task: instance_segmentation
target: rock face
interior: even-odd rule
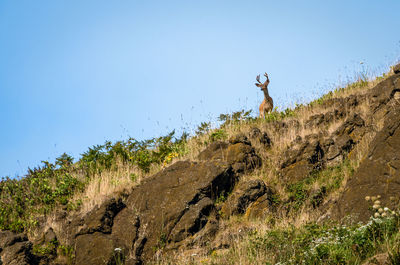
[[[197,232],[203,228],[207,222],[207,218],[210,214],[213,208],[213,201],[223,192],[228,191],[233,187],[235,180],[232,168],[226,162],[219,162],[207,163],[183,161],[177,163],[154,176],[141,185],[132,193],[127,202],[127,209],[122,212],[127,211],[139,213],[140,226],[139,227],[139,241],[145,239],[140,256],[135,257],[138,261],[142,256],[146,259],[150,259],[155,252],[154,249],[161,249],[168,243],[176,243]],[[120,223],[115,223],[115,226],[124,226],[125,220]],[[120,246],[128,249],[133,246]]]
[[[178,162],[148,179],[133,191],[126,202],[127,208],[120,213],[128,212],[137,213],[139,217],[138,240],[142,242],[141,251],[136,251],[134,246],[121,246],[130,249],[134,249],[134,259],[138,260],[142,258],[149,259],[155,254],[155,250],[163,248],[167,244],[176,247],[185,239],[196,234],[207,226],[209,217],[215,214],[214,202],[220,195],[231,191],[240,174],[259,166],[261,162],[260,158],[256,155],[253,148],[248,144],[247,139],[242,139],[229,144],[217,141],[199,155],[199,162],[185,161]],[[115,223],[114,227],[123,226],[126,221],[121,219],[121,223]]]
[[[32,254],[32,244],[25,235],[21,234],[16,234],[9,231],[0,231],[0,264],[9,265],[24,265],[39,264],[39,259]]]
[[[365,196],[372,196],[381,195],[382,206],[393,207],[399,201],[400,187],[400,102],[393,97],[400,89],[400,76],[394,76],[378,87],[379,91],[374,91],[373,109],[376,113],[381,108],[385,108],[384,114],[384,126],[377,134],[369,148],[368,154],[362,161],[358,169],[353,176],[347,183],[346,189],[338,201],[333,214],[336,218],[341,218],[346,215],[352,214],[359,220],[367,220],[371,214],[368,208],[370,205],[365,200]],[[381,96],[386,94],[387,98]],[[389,109],[385,109],[388,104]]]
[[[243,214],[251,203],[255,201],[260,197],[266,193],[267,189],[263,181],[261,180],[249,180],[251,181],[246,181],[238,184],[235,188],[234,192],[232,193],[224,204],[221,210],[223,216],[228,217],[235,214]]]
[[[122,260],[127,264],[140,264],[146,261],[150,261],[160,253],[178,248],[182,246],[196,244],[203,244],[213,237],[218,228],[219,218],[214,202],[222,195],[230,193],[241,175],[261,165],[261,160],[256,154],[246,136],[242,135],[232,139],[228,142],[215,142],[198,155],[198,161],[180,161],[166,168],[149,178],[133,189],[125,199],[110,199],[81,218],[76,218],[71,222],[64,222],[65,234],[56,236],[73,245],[75,250],[74,264],[115,264]],[[249,185],[248,197],[239,199],[240,208],[264,192],[265,184],[256,182]]]
[[[347,118],[345,122],[330,135],[321,135],[315,134],[307,135],[303,140],[300,136],[283,154],[284,159],[280,166],[281,174],[287,181],[292,182],[300,181],[308,176],[314,170],[318,170],[326,166],[334,165],[343,161],[354,147],[362,138],[365,132],[365,122],[357,113]],[[314,118],[309,119],[313,120]]]

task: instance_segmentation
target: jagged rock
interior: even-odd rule
[[[354,115],[347,119],[333,134],[332,138],[328,139],[325,143],[324,147],[326,151],[325,158],[328,165],[333,165],[342,162],[349,152],[353,149],[354,145],[358,143],[361,140],[365,133],[365,122],[358,114],[354,114]]]
[[[0,231],[0,249],[5,249],[5,248],[14,244],[18,242],[23,242],[28,240],[27,236],[23,234],[16,234],[10,231]]]
[[[328,125],[334,121],[341,119],[345,115],[343,109],[336,109],[323,114],[325,113],[316,114],[310,117],[305,123],[305,127],[307,128],[311,127],[324,126]],[[352,99],[348,101],[350,105],[354,106],[358,104],[356,98],[352,98]]]
[[[400,64],[398,64],[393,67],[393,71],[395,74],[399,74],[400,72]]]
[[[216,141],[216,142],[211,143],[209,146],[198,155],[198,159],[200,160],[207,161],[207,159],[214,160],[223,160],[225,159],[224,154],[229,145],[227,142]]]
[[[296,162],[282,169],[281,173],[287,181],[292,182],[294,182],[302,180],[308,176],[312,171],[314,169],[314,165],[310,163],[306,160],[302,160],[298,162]]]
[[[114,255],[114,248],[120,247],[117,240],[112,239],[116,239],[109,234],[111,234],[114,221],[114,218],[125,206],[121,199],[111,198],[99,206],[88,213],[84,218],[82,225],[80,222],[70,225],[70,231],[77,231],[75,238],[75,246],[76,264],[99,264],[99,262],[111,262]],[[100,248],[100,250],[92,249],[96,247]],[[127,233],[125,237],[129,236],[131,233]],[[127,247],[123,250],[127,251]]]
[[[115,216],[111,236],[115,245],[109,244],[109,248],[116,247],[128,249],[132,262],[139,262],[143,260],[149,260],[160,248],[166,250],[193,243],[203,241],[210,236],[217,225],[214,202],[220,195],[231,191],[238,178],[239,174],[252,169],[260,165],[261,160],[255,153],[254,149],[246,142],[246,138],[239,137],[230,144],[225,142],[214,142],[198,156],[199,162],[180,161],[150,177],[134,189],[125,202],[126,207]]]
[[[7,265],[22,265],[27,264],[25,265],[37,264],[38,262],[34,257],[31,252],[32,248],[32,243],[28,241],[23,241],[25,242],[18,242],[7,248],[3,250],[1,256],[2,264]]]
[[[215,238],[216,233],[218,232],[219,226],[219,220],[216,211],[213,211],[208,218],[208,221],[202,230],[195,234],[193,239],[189,237],[188,244],[188,245],[192,245],[195,244],[199,246],[204,246],[206,245]]]
[[[273,205],[272,196],[270,196],[274,193],[267,187],[266,192],[265,194],[258,198],[255,202],[250,205],[246,211],[245,216],[248,218],[264,218],[270,213],[272,209],[271,208]]]
[[[249,180],[251,181],[242,182],[238,184],[232,194],[228,198],[225,202],[221,210],[223,216],[228,217],[235,214],[241,214],[245,212],[247,208],[251,203],[255,201],[266,192],[266,186],[262,180]]]
[[[243,173],[247,171],[251,170],[261,165],[261,159],[255,154],[255,150],[250,145],[241,142],[230,145],[224,142],[214,142],[205,150],[199,154],[198,159],[204,161],[225,161],[232,166],[233,170],[237,173]]]
[[[324,151],[321,145],[318,135],[311,135],[305,139],[305,141],[300,144],[298,144],[297,148],[293,147],[288,148],[286,152],[282,155],[285,159],[281,165],[281,173],[284,177],[286,179],[291,182],[301,180],[305,178],[310,174],[312,170],[321,168],[322,163],[322,159],[324,156]]]
[[[267,133],[265,132],[261,132],[261,130],[259,128],[255,127],[251,129],[249,134],[250,138],[250,139],[254,140],[259,143],[266,146],[266,147],[270,147],[271,145],[271,140]]]
[[[108,264],[112,262],[112,259],[115,248],[113,241],[110,234],[104,234],[100,232],[94,232],[93,234],[89,234],[79,235],[76,239],[76,243],[75,247],[76,251],[76,257],[75,264],[95,265],[100,264]]]
[[[50,228],[45,232],[43,240],[46,244],[47,243],[58,241],[57,240],[56,234],[55,234],[53,229],[51,228]]]
[[[368,208],[372,205],[365,201],[365,196],[369,196],[382,195],[381,201],[383,206],[391,208],[395,207],[395,203],[389,197],[397,197],[400,192],[400,104],[394,101],[390,106],[390,110],[386,115],[384,126],[377,134],[370,145],[367,158],[363,159],[358,169],[348,181],[345,190],[334,207],[333,214],[334,218],[339,219],[349,214],[355,216],[356,220],[360,220],[365,221],[372,215]],[[390,95],[398,88],[394,85],[399,81],[400,77],[394,76],[393,78],[389,78],[383,82],[387,87],[382,87],[382,82],[378,86],[379,90],[385,91],[385,95]],[[382,97],[379,101],[386,102]],[[372,94],[377,95],[374,91]]]
[[[400,81],[399,74],[392,76],[379,83],[366,95],[369,100],[369,105],[373,114],[376,115],[380,109],[384,109],[384,113],[378,117],[375,118],[379,119],[384,118],[384,116],[391,110],[385,106],[392,99],[393,99],[396,93],[400,92]]]
[[[57,237],[53,229],[50,226],[50,228],[46,230],[38,240],[33,242],[34,243],[34,247],[44,249],[47,251],[43,252],[35,252],[36,256],[40,259],[40,265],[44,264],[48,264],[57,257],[57,248],[59,244]]]
[[[345,113],[344,114],[343,110],[335,109],[336,110],[325,113],[324,118],[324,122],[327,124],[331,123],[336,120],[338,120],[344,117]]]
[[[178,242],[183,240],[190,235],[192,235],[198,231],[199,231],[205,226],[208,221],[208,217],[213,209],[214,208],[213,201],[209,197],[205,197],[198,202],[187,210],[180,219],[179,221],[172,230],[169,237],[172,242]]]
[[[243,143],[249,145],[250,145],[250,143],[248,139],[243,133],[240,133],[235,135],[229,139],[229,143],[232,144]]]
[[[138,232],[143,231],[146,242],[143,247],[143,255],[147,260],[155,253],[155,249],[162,247],[168,243],[183,240],[186,236],[198,232],[206,223],[206,219],[204,215],[210,210],[210,202],[214,201],[221,192],[229,191],[234,185],[236,178],[231,167],[227,162],[217,161],[213,163],[181,161],[176,163],[152,177],[146,180],[143,184],[136,188],[128,199],[126,208],[121,213],[130,209],[139,213],[141,222]],[[190,229],[185,229],[185,224],[190,224]]]
[[[310,118],[305,124],[306,127],[311,127],[318,126],[324,122],[324,119],[325,115],[323,114],[317,114],[310,117]]]
[[[326,139],[323,135],[309,135],[303,140],[299,137],[287,150],[283,155],[284,159],[281,165],[281,174],[288,180],[292,182],[301,180],[307,177],[313,170],[320,169],[327,165],[328,166],[334,165],[343,161],[347,155],[365,134],[365,121],[357,114],[355,114],[350,117],[333,133],[331,137]],[[321,114],[310,120],[311,123],[318,123],[323,121],[325,116]]]
[[[119,213],[114,219],[114,224],[112,230],[112,237],[115,243],[115,246],[122,249],[122,251],[126,256],[128,253],[128,251],[134,248],[134,244],[138,239],[139,235],[140,219],[138,214],[130,209],[125,209]]]
[[[307,161],[311,164],[315,164],[321,161],[321,159],[323,156],[323,150],[322,150],[318,135],[309,135],[297,148],[292,146],[287,149],[283,156],[283,157],[287,158],[281,163],[281,169],[285,168],[295,163],[303,160]]]
[[[116,200],[114,197],[101,205],[97,208],[91,211],[85,218],[83,227],[79,229],[78,235],[89,234],[96,232],[111,233],[111,228],[113,225],[113,220],[116,214],[122,210],[125,206],[121,199]]]
[[[10,231],[0,231],[0,264],[7,265],[33,265],[39,263],[39,258],[32,254],[32,243],[28,240],[26,236],[22,234],[16,234]]]

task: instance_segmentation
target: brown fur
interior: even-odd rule
[[[260,104],[259,111],[260,112],[259,117],[264,118],[266,113],[268,113],[273,110],[273,99],[270,97],[268,92],[269,78],[267,73],[266,73],[263,75],[267,78],[265,82],[263,83],[260,82],[260,75],[257,76],[256,79],[258,83],[255,83],[255,85],[261,89],[264,93],[264,99],[262,103]]]

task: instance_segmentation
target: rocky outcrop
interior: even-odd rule
[[[73,260],[74,264],[116,264],[122,261],[126,264],[139,264],[151,260],[161,253],[177,249],[183,246],[204,244],[215,236],[219,223],[219,216],[214,202],[221,196],[230,193],[241,176],[246,173],[261,165],[261,160],[256,154],[247,137],[243,135],[239,135],[228,142],[214,142],[198,156],[197,161],[180,161],[166,168],[145,180],[131,191],[123,198],[111,198],[82,217],[61,215],[60,220],[63,232],[52,236],[53,230],[49,230],[47,237],[64,242],[73,247],[75,256]],[[249,184],[248,197],[239,199],[239,209],[245,208],[248,203],[264,192],[265,185],[258,183]],[[32,245],[28,242],[23,250],[29,253]],[[45,264],[51,263],[52,257],[47,255]],[[26,260],[31,256],[25,254]],[[46,243],[42,240],[38,245]]]
[[[365,200],[365,196],[370,196],[381,195],[382,205],[389,207],[394,207],[399,198],[400,190],[400,102],[394,98],[395,93],[400,90],[400,76],[394,76],[379,85],[377,90],[372,93],[375,98],[372,102],[374,112],[378,112],[380,108],[385,108],[384,126],[376,135],[371,144],[367,155],[362,161],[358,169],[348,182],[345,190],[336,204],[333,216],[339,219],[347,215],[352,215],[359,220],[367,220],[371,215],[368,204]],[[387,98],[380,96],[385,94]],[[382,104],[377,106],[377,102]]]
[[[186,239],[190,237],[197,241],[202,240],[194,235],[201,231],[207,236],[207,232],[202,229],[213,229],[213,224],[208,225],[210,217],[215,223],[215,209],[214,202],[221,195],[231,191],[241,174],[259,166],[261,161],[245,138],[233,140],[229,143],[216,142],[198,155],[199,162],[189,161],[178,162],[153,176],[148,179],[134,190],[127,200],[126,209],[122,210],[121,215],[128,211],[137,213],[140,221],[137,240],[145,240],[141,247],[140,256],[136,253],[130,253],[134,260],[149,259],[159,250],[160,251],[167,245],[178,247],[183,244],[190,244]],[[134,246],[125,245],[120,247],[135,250]],[[115,227],[122,226],[123,222],[114,224]]]
[[[221,212],[224,217],[228,217],[235,214],[243,214],[251,203],[255,201],[260,197],[266,193],[267,188],[262,180],[252,180],[246,181],[240,183],[236,186],[234,191],[229,197],[222,207]]]
[[[16,234],[12,232],[8,231],[0,231],[0,264],[9,265],[24,265],[39,264],[39,258],[32,254],[32,244],[25,235],[21,234]]]
[[[365,133],[365,121],[356,113],[347,118],[343,124],[330,135],[324,134],[312,134],[308,135],[303,139],[299,136],[283,154],[283,160],[280,166],[280,173],[287,181],[292,182],[300,181],[310,175],[311,172],[315,170],[319,170],[327,166],[335,165],[343,161],[352,150],[356,144],[360,142]],[[313,117],[310,121],[316,121]]]

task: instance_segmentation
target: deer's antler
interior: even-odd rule
[[[255,83],[256,86],[261,87],[265,87],[265,89],[268,85],[270,81],[267,73],[265,72],[264,76],[266,77],[266,80],[263,84],[260,80],[260,75],[257,75],[256,79],[258,83]]]
[[[260,75],[257,75],[256,80],[258,83],[255,83],[256,86],[259,86],[263,84],[260,82]]]
[[[264,76],[265,76],[267,80],[266,81],[268,84],[269,82],[269,78],[267,73],[265,72]]]

